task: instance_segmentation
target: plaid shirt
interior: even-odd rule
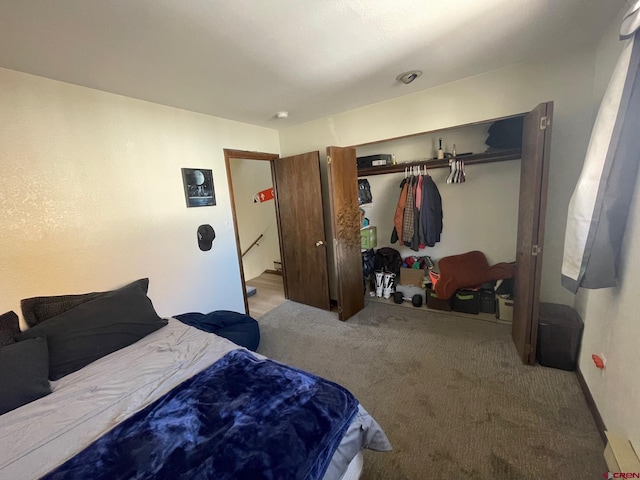
[[[408,185],[406,202],[404,211],[402,233],[402,242],[411,243],[415,230],[414,216],[415,214],[415,186],[414,181],[415,177],[410,177],[407,181]]]

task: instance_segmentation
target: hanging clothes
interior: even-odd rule
[[[404,210],[402,232],[402,242],[405,246],[409,246],[415,231],[415,225],[414,221],[415,217],[415,185],[414,183],[415,177],[412,176],[408,178],[407,198]]]
[[[443,216],[441,196],[437,187],[431,176],[423,176],[423,182],[422,203],[420,213],[422,219],[423,231],[426,246],[432,247],[440,240],[443,227]]]
[[[423,194],[423,177],[422,175],[418,177],[418,182],[416,192],[416,207],[417,227],[416,227],[418,235],[417,236],[417,245],[415,249],[416,251],[425,248],[426,244],[424,235],[423,222],[422,218],[421,213]]]
[[[398,241],[402,241],[402,230],[404,214],[404,211],[406,203],[408,183],[406,177],[400,184],[401,191],[396,210],[394,216],[394,226],[391,237],[390,242],[394,243]]]
[[[419,240],[420,234],[419,230],[420,220],[420,211],[417,205],[417,198],[422,192],[418,189],[421,176],[414,176],[412,179],[412,187],[414,191],[414,198],[411,207],[413,211],[413,233],[409,242],[404,244],[414,251],[419,251]],[[406,208],[409,208],[408,204]]]
[[[432,247],[439,241],[443,226],[442,200],[439,191],[434,181],[429,175],[412,175],[404,179],[400,185],[401,191],[394,217],[394,227],[391,237],[391,243],[397,242],[416,251],[428,247]]]

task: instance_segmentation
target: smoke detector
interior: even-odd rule
[[[409,84],[415,80],[417,78],[422,75],[422,71],[416,70],[412,70],[414,71],[410,71],[402,73],[396,77],[396,80],[401,82],[405,84]]]
[[[287,111],[280,111],[275,114],[276,119],[277,118],[280,119],[284,119],[288,118],[289,114]]]

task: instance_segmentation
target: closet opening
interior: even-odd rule
[[[515,262],[512,292],[512,338],[523,363],[534,364],[535,360],[549,159],[553,102],[544,102],[530,112],[463,125],[355,145],[356,159],[361,158],[357,173],[358,179],[367,181],[371,194],[370,203],[360,205],[362,216],[376,231],[377,248],[389,247],[398,250],[403,259],[410,257],[428,257],[437,264],[440,259],[476,251],[483,252],[490,265]],[[411,177],[423,176],[425,167],[430,178],[437,185],[441,198],[443,228],[438,242],[424,249],[412,249],[414,242],[392,242],[391,236],[401,197],[401,186]],[[518,144],[489,144],[492,125],[519,124]],[[464,316],[465,305],[455,313]],[[471,294],[465,296],[481,302]],[[410,309],[412,302],[404,302]]]

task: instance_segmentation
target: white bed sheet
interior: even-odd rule
[[[174,319],[170,319],[168,325],[132,345],[111,354],[51,384],[53,393],[34,402],[0,416],[0,479],[29,480],[38,478],[73,456],[119,423],[156,400],[177,385],[210,365],[230,351],[240,347],[225,339],[190,327]],[[386,438],[375,422],[362,407],[333,459],[325,478],[340,478],[358,451],[373,442],[375,449],[385,449]],[[368,437],[361,432],[371,430]]]

